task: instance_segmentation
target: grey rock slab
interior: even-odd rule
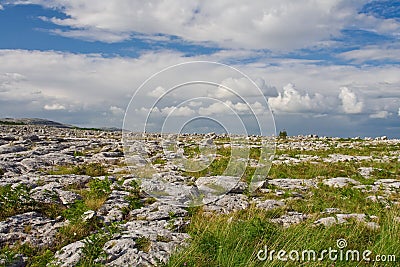
[[[345,177],[334,177],[336,178],[332,178],[326,179],[322,181],[325,185],[336,188],[341,188],[352,185],[360,185],[360,182],[357,181],[353,179]]]
[[[367,228],[372,229],[370,230],[374,230],[376,231],[380,229],[380,225],[378,223],[374,222],[367,222],[366,224]]]
[[[399,189],[400,189],[400,180],[392,179],[381,179],[374,182],[374,185],[386,187],[384,188]]]
[[[85,222],[90,220],[96,216],[96,212],[92,210],[89,210],[85,211],[82,215],[82,220],[85,221]]]
[[[338,208],[327,208],[321,213],[326,214],[332,214],[339,213],[341,210]]]
[[[62,204],[66,205],[71,204],[77,201],[82,199],[82,196],[74,192],[57,189],[55,190],[59,197],[62,203]]]
[[[143,207],[139,209],[132,210],[129,215],[130,217],[148,221],[167,220],[173,218],[179,217],[183,217],[187,216],[188,212],[185,210],[179,207],[158,202],[156,202],[146,207]]]
[[[334,217],[326,217],[324,218],[319,219],[313,223],[315,224],[313,225],[323,225],[327,227],[335,225],[337,222],[336,218]]]
[[[136,243],[133,238],[122,238],[115,240],[111,240],[105,243],[103,247],[103,249],[107,254],[107,262],[111,262],[115,260],[125,254],[131,250],[136,250],[136,252],[138,252],[136,248]]]
[[[281,189],[290,190],[306,190],[312,187],[316,187],[317,183],[312,179],[296,179],[284,178],[282,179],[275,179],[267,180],[267,184],[274,186]]]
[[[268,200],[255,200],[256,206],[257,208],[266,210],[270,210],[284,206],[285,204],[283,201],[271,199],[266,199]]]
[[[365,178],[370,178],[371,174],[374,170],[374,168],[372,167],[360,167],[358,170],[361,176],[363,176]]]
[[[28,243],[35,247],[39,247],[40,248],[52,245],[55,241],[55,236],[57,232],[58,228],[64,226],[65,222],[59,222],[55,220],[47,218],[36,212],[28,212],[22,214],[16,215],[8,218],[4,221],[0,221],[0,246],[4,246],[6,244],[12,244],[17,241],[21,241],[21,243]]]
[[[55,260],[54,264],[61,267],[66,267],[75,266],[79,261],[82,255],[82,248],[84,247],[84,243],[81,241],[76,241],[76,242],[69,244],[65,246],[55,253]]]
[[[122,231],[121,235],[117,238],[110,240],[104,245],[103,249],[107,254],[106,266],[138,266],[138,264],[142,264],[144,266],[152,266],[167,262],[168,258],[177,247],[181,247],[185,244],[185,240],[189,239],[189,235],[185,233],[179,233],[173,232],[168,228],[169,224],[167,220],[153,221],[137,220],[139,221],[130,221],[120,226]],[[149,251],[142,251],[135,241],[141,238],[146,238],[150,242]]]
[[[289,212],[286,214],[281,216],[281,217],[273,219],[270,220],[273,222],[281,225],[284,227],[288,227],[294,224],[298,224],[306,220],[308,217],[307,215],[302,213],[296,212]]]
[[[245,192],[248,188],[248,184],[245,182],[240,181],[228,192],[230,193],[237,194],[241,194]]]
[[[28,150],[28,148],[24,146],[20,145],[15,145],[8,144],[0,146],[0,154],[16,153],[26,151]]]
[[[336,214],[337,220],[339,224],[348,222],[349,219],[354,219],[360,222],[364,222],[366,220],[367,216],[364,214],[358,214],[354,213],[352,214]]]
[[[238,183],[241,177],[227,176],[211,176],[209,177],[199,177],[195,183],[198,189],[204,197],[203,203],[206,203],[214,201],[219,198],[219,196],[228,192],[234,188]]]
[[[211,212],[219,213],[222,214],[226,214],[237,211],[242,210],[243,210],[249,207],[249,203],[247,198],[245,195],[237,194],[227,194],[222,197],[216,201],[208,204],[203,207],[204,211]]]

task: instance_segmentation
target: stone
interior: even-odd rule
[[[11,145],[8,144],[0,146],[0,154],[16,153],[25,151],[29,150],[25,147],[20,145]]]
[[[70,191],[68,191],[57,189],[55,190],[59,197],[63,205],[66,205],[71,204],[77,201],[77,200],[81,200],[82,198],[83,197],[78,194]]]
[[[381,186],[383,186],[385,188],[396,189],[400,189],[400,180],[392,179],[380,179],[376,181],[375,180],[374,185]]]
[[[0,248],[7,244],[13,244],[18,241],[22,244],[28,243],[35,247],[42,248],[50,246],[55,242],[55,236],[59,228],[65,225],[65,223],[45,217],[39,213],[35,212],[26,212],[28,213],[19,214],[8,218],[4,221],[0,221]]]
[[[339,224],[348,222],[349,219],[355,219],[356,221],[363,222],[366,220],[366,215],[364,214],[358,214],[354,213],[352,214],[336,214],[337,220]]]
[[[136,250],[136,254],[138,252],[136,248],[136,242],[131,238],[123,238],[115,240],[111,240],[105,243],[103,247],[103,249],[107,254],[107,262],[111,262],[115,260],[128,252],[133,251],[131,250]]]
[[[267,184],[274,186],[280,189],[291,190],[306,190],[312,187],[316,187],[316,182],[312,179],[295,179],[285,178],[283,179],[275,179],[267,180]]]
[[[227,176],[211,176],[209,177],[199,177],[195,183],[200,192],[205,195],[205,203],[212,201],[217,197],[235,188],[238,183],[240,179],[239,177]]]
[[[358,170],[361,176],[363,176],[365,178],[370,178],[371,174],[374,170],[374,168],[372,167],[360,167]]]
[[[353,179],[345,177],[335,177],[337,178],[332,178],[323,180],[323,184],[324,184],[331,187],[337,188],[341,188],[352,185],[360,185],[360,182],[357,181]]]
[[[378,231],[380,228],[379,224],[375,222],[367,222],[366,224],[367,228],[368,228],[372,230]]]
[[[82,220],[84,221],[88,221],[95,217],[96,216],[96,212],[92,210],[87,210],[89,211],[85,211],[82,215]]]
[[[306,220],[308,217],[307,215],[302,213],[296,212],[288,212],[287,214],[283,215],[280,217],[275,219],[271,219],[272,222],[282,225],[284,227],[288,227],[294,224],[298,224]]]
[[[243,210],[249,207],[249,203],[246,196],[239,194],[228,194],[221,197],[221,198],[214,202],[208,204],[203,207],[204,211],[209,212],[213,212],[221,214],[226,214],[237,211],[242,210]]]
[[[156,202],[146,207],[141,207],[143,208],[133,210],[129,213],[129,217],[130,217],[143,220],[152,221],[163,220],[167,220],[178,217],[185,217],[188,213],[187,211],[179,207],[158,202]]]
[[[76,241],[76,242],[69,244],[65,246],[55,253],[55,259],[54,264],[61,267],[66,267],[75,266],[79,261],[82,255],[82,248],[84,247],[84,243],[81,241]]]
[[[286,204],[283,201],[271,199],[268,199],[263,201],[257,200],[255,201],[256,205],[257,208],[266,210],[270,210],[275,209],[281,207],[282,207]]]
[[[313,225],[322,225],[326,227],[329,227],[336,224],[337,222],[337,221],[335,217],[327,217],[319,219],[313,223],[315,224]]]
[[[321,213],[326,214],[332,214],[337,213],[341,211],[339,208],[327,208]]]

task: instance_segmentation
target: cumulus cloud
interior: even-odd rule
[[[64,107],[66,106],[56,103],[52,104],[48,104],[44,105],[43,109],[44,108],[46,110],[63,110],[67,109]]]
[[[72,124],[121,127],[120,119],[124,116],[117,108],[125,108],[137,88],[150,76],[166,67],[189,60],[200,60],[195,56],[188,58],[179,53],[168,51],[147,52],[134,59],[115,57],[104,58],[100,55],[85,55],[50,51],[0,50],[0,104],[2,114],[26,117],[32,116],[49,118]],[[375,66],[371,65],[362,67],[337,65],[322,65],[311,62],[287,62],[282,60],[274,62],[273,66],[265,65],[263,61],[247,64],[234,65],[245,73],[262,79],[273,87],[282,88],[279,95],[270,97],[268,103],[279,117],[287,114],[328,114],[329,118],[339,112],[345,117],[360,112],[366,114],[365,119],[383,109],[397,115],[400,104],[400,84],[399,67],[395,65]],[[177,97],[185,95],[185,99],[193,99],[185,105],[197,114],[231,114],[235,112],[239,114],[250,114],[250,110],[246,110],[246,106],[236,99],[221,99],[225,106],[217,105],[196,97],[207,96],[207,91],[200,91],[204,86],[199,86],[177,91]],[[155,100],[147,94],[156,89],[159,84],[152,84],[149,90],[140,95],[138,103],[134,107],[134,116],[146,116]],[[179,99],[172,95],[152,111],[151,116],[162,118],[167,110],[162,114],[161,109],[167,107],[179,107]],[[266,112],[264,100],[259,98],[247,99],[256,115]],[[197,73],[192,70],[183,69],[178,75],[196,80],[198,72],[208,73],[208,69],[198,69]],[[64,111],[55,112],[43,108],[46,105],[50,106],[58,103],[65,107]],[[168,84],[160,83],[168,89],[178,79],[174,77],[166,77]],[[190,110],[180,109],[181,113],[192,114]],[[363,93],[361,101],[355,91]],[[344,84],[348,89],[339,88]],[[290,81],[297,85],[287,85]],[[300,89],[307,88],[307,93]],[[107,121],[102,114],[107,114]],[[208,59],[203,55],[200,59]],[[240,92],[246,95],[246,90]]]
[[[57,0],[48,1],[42,0],[17,1],[18,4],[33,3],[41,5],[47,8],[55,9],[65,14],[67,18],[44,18],[55,24],[63,27],[63,30],[57,28],[54,32],[64,36],[109,42],[117,42],[135,37],[144,38],[153,38],[161,35],[176,36],[186,41],[197,42],[208,42],[217,43],[220,47],[256,49],[287,50],[305,47],[329,40],[333,36],[339,36],[342,29],[355,23],[368,26],[372,29],[386,32],[397,27],[396,22],[365,15],[361,17],[358,13],[364,1],[329,0],[325,1],[316,1],[310,0],[298,1],[284,0],[278,1],[274,0],[254,1],[247,2],[226,0],[218,1],[206,0],[201,2],[180,0],[172,2],[156,0],[144,2],[139,0],[101,1],[89,0],[91,1],[73,0],[69,1]]]
[[[357,63],[361,63],[367,61],[382,61],[386,60],[393,61],[400,61],[400,48],[385,47],[379,46],[367,46],[360,49],[353,50],[341,53],[337,56],[348,60],[353,61]]]
[[[195,111],[190,108],[186,106],[176,107],[172,106],[170,107],[166,107],[161,109],[161,114],[165,116],[173,116],[171,117],[178,116],[191,116],[195,114]]]
[[[125,111],[123,111],[125,110],[121,108],[116,106],[110,106],[110,109],[109,109],[112,114],[115,115],[120,115],[124,114]]]
[[[398,116],[400,116],[400,108],[399,106],[398,112]]]
[[[363,102],[358,100],[358,98],[355,93],[346,87],[341,87],[340,89],[339,98],[341,98],[343,111],[348,114],[354,114],[361,113],[363,110],[364,103]]]
[[[375,113],[374,113],[369,116],[371,118],[384,119],[391,115],[392,114],[387,111],[379,111]]]
[[[239,103],[234,103],[228,100],[223,102],[217,102],[205,107],[200,107],[198,111],[199,115],[205,116],[216,115],[221,115],[244,114],[253,114],[257,115],[262,113],[266,111],[264,106],[259,102],[257,101],[253,103],[249,104],[238,102]]]
[[[244,77],[238,78],[234,78],[230,77],[225,79],[221,83],[221,85],[208,91],[208,97],[210,97],[222,100],[229,99],[232,101],[240,101],[241,97],[245,99],[249,97],[260,98],[277,95],[277,91],[275,87],[266,85],[265,80],[259,77],[254,80],[250,80]]]
[[[163,87],[159,86],[157,87],[152,91],[151,90],[148,94],[148,96],[157,98],[162,96],[166,91]]]
[[[293,84],[290,83],[283,87],[283,92],[280,92],[277,97],[271,97],[267,100],[272,109],[277,112],[291,113],[310,112],[318,113],[319,112],[324,112],[329,110],[329,100],[321,94],[317,93],[311,96],[307,93],[302,93],[296,89]]]

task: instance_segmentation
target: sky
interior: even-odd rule
[[[360,136],[386,136],[400,139],[400,1],[326,0],[283,0],[241,1],[231,0],[209,1],[161,1],[117,0],[113,1],[77,0],[0,1],[0,117],[38,117],[86,127],[122,127],[125,116],[125,125],[134,125],[133,120],[148,123],[144,128],[169,123],[173,129],[189,131],[225,131],[229,128],[239,129],[244,120],[249,133],[272,132],[274,121],[278,132],[285,129],[289,135],[306,134],[347,137]],[[194,81],[212,81],[216,84],[203,83],[186,85],[173,90],[173,86],[190,79]],[[165,72],[161,71],[177,64],[182,64]],[[203,63],[207,61],[216,62],[224,65]],[[199,64],[183,64],[199,60]]]

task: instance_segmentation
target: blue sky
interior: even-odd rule
[[[231,65],[245,73],[257,83],[274,114],[277,130],[285,129],[291,134],[316,134],[334,136],[381,136],[400,137],[400,1],[348,1],[332,0],[316,2],[283,0],[254,1],[246,4],[240,1],[204,1],[197,3],[190,1],[86,1],[36,0],[32,1],[0,1],[0,117],[41,117],[83,126],[110,126],[121,127],[126,108],[136,89],[152,74],[174,64],[196,60],[215,61]],[[207,106],[187,106],[179,116],[199,115],[199,108],[210,110],[204,114],[213,114],[212,109],[218,107],[208,102]],[[184,100],[170,96],[160,109],[160,114]],[[222,94],[219,100],[237,112],[240,105]],[[240,79],[221,75],[221,85],[234,78],[239,89]],[[249,105],[263,102],[249,96]],[[147,103],[144,95],[139,103]],[[149,108],[144,106],[133,110]]]

